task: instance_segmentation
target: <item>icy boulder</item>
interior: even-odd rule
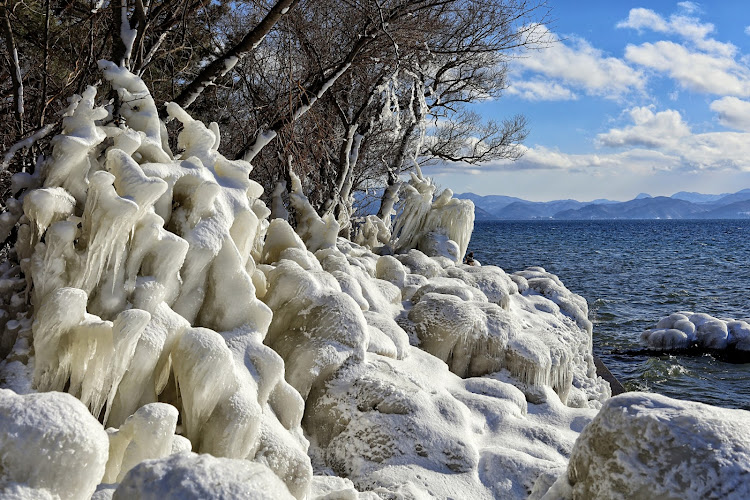
[[[400,253],[407,250],[417,248],[432,256],[444,256],[455,262],[463,260],[473,230],[474,220],[474,206],[472,201],[453,198],[453,191],[446,189],[433,199],[436,187],[431,180],[412,174],[409,183],[403,186],[404,195],[399,207],[400,213],[394,222],[391,245],[396,252]]]
[[[544,398],[544,393],[537,390],[544,385],[553,388],[563,402],[576,406],[587,405],[589,400],[599,401],[609,396],[606,387],[597,380],[591,354],[591,333],[581,328],[552,301],[540,295],[525,296],[520,294],[506,295],[505,308],[489,301],[479,289],[456,284],[456,278],[433,278],[412,297],[413,306],[401,323],[414,337],[413,343],[445,362],[452,371],[462,377],[483,375],[506,369],[530,399]]]
[[[576,443],[570,459],[567,476],[568,486],[564,485],[566,478],[561,478],[557,490],[567,491],[566,498],[619,498],[648,499],[653,498],[698,500],[707,498],[740,499],[750,498],[750,411],[717,408],[699,403],[677,400],[654,394],[626,393],[610,399],[592,422],[584,429]]]
[[[414,323],[414,328],[420,347],[447,363],[450,370],[462,377],[481,375],[497,371],[504,367],[510,339],[519,336],[520,325],[506,312],[495,304],[463,299],[453,294],[429,293],[420,297],[419,301],[409,312],[408,318]],[[540,359],[536,356],[528,362],[534,365],[546,364],[549,370],[550,358]]]
[[[719,319],[704,313],[678,312],[663,318],[657,323],[655,327],[644,331],[641,335],[641,341],[651,349],[667,350],[676,349],[684,349],[695,346],[705,349],[734,349],[742,351],[750,351],[750,320],[727,320]]]
[[[72,499],[87,498],[91,496],[104,475],[109,446],[106,432],[81,402],[68,394],[55,392],[20,396],[7,389],[0,389],[0,492],[3,499],[18,493],[18,498],[53,498]]]
[[[584,298],[568,290],[559,278],[540,267],[532,267],[522,271],[517,272],[513,274],[521,285],[517,285],[524,295],[538,294],[554,302],[564,314],[573,318],[580,327],[591,334],[593,326],[588,317],[588,304]]]
[[[150,460],[140,463],[128,473],[114,492],[113,500],[127,500],[137,498],[143,500],[162,500],[166,498],[178,498],[186,500],[215,500],[237,498],[252,500],[264,500],[293,499],[283,482],[277,478],[271,470],[264,465],[236,459],[218,458],[203,454],[185,453],[172,455],[164,459]]]
[[[486,296],[488,301],[496,304],[504,308],[508,307],[509,301],[511,296],[519,292],[518,286],[506,272],[497,266],[479,266],[461,265],[446,269],[447,275],[451,277],[460,279],[466,283],[480,290]]]
[[[111,428],[107,430],[110,442],[107,466],[102,483],[119,483],[128,471],[143,460],[161,458],[169,455],[176,449],[181,449],[183,445],[182,441],[183,437],[175,435],[178,413],[177,409],[170,405],[162,403],[151,403],[142,407],[127,419],[123,425],[118,429]],[[188,440],[186,449],[190,451],[190,444]]]

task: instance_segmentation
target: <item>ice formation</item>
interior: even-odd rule
[[[570,499],[575,498],[653,498],[698,500],[708,498],[741,499],[750,497],[750,412],[712,407],[704,404],[677,400],[654,394],[626,393],[610,399],[590,425],[584,429],[573,450],[567,472],[550,489],[544,498]]]
[[[641,335],[641,341],[651,349],[665,350],[686,349],[694,346],[705,349],[735,349],[741,351],[750,351],[750,319],[734,320],[719,319],[704,313],[696,313],[684,311],[675,313],[663,318],[652,328],[644,331]]]
[[[315,213],[294,174],[289,199],[296,220],[290,221],[278,187],[270,211],[260,199],[264,189],[248,178],[253,166],[221,156],[218,125],[197,122],[176,104],[167,104],[168,115],[182,124],[176,156],[169,150],[166,131],[144,82],[123,68],[102,61],[103,75],[121,95],[123,125],[113,126],[109,109],[97,106],[94,86],[70,101],[61,133],[33,176],[18,173],[12,183],[21,193],[0,218],[2,231],[18,226],[17,244],[0,267],[0,355],[0,417],[3,429],[19,429],[1,438],[0,488],[18,498],[227,498],[344,498],[401,497],[523,498],[564,471],[578,435],[610,395],[609,385],[595,375],[586,302],[542,268],[532,268],[509,275],[498,267],[461,264],[473,228],[473,207],[445,190],[435,198],[435,185],[420,175],[412,178],[394,221],[370,216],[353,242],[338,237],[340,221]],[[58,458],[72,452],[76,460]]]

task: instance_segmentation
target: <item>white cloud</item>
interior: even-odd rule
[[[728,96],[718,100],[713,101],[710,106],[710,109],[718,114],[719,122],[723,125],[727,127],[750,132],[750,102],[741,100],[735,97]]]
[[[721,169],[750,171],[750,134],[738,132],[716,132],[693,134],[678,112],[672,109],[654,113],[651,108],[640,107],[629,110],[632,124],[620,129],[612,129],[608,132],[597,137],[599,145],[608,147],[643,146],[671,157],[679,159],[680,168],[686,170],[712,170]],[[718,109],[726,109],[732,102],[723,100],[716,101]],[[736,100],[746,105],[745,111],[750,113],[750,103]],[[735,114],[730,118],[739,119]]]
[[[430,168],[438,174],[465,173],[467,168],[484,173],[498,171],[537,171],[583,173],[590,175],[630,175],[643,176],[658,172],[691,173],[715,171],[734,172],[750,172],[750,132],[725,132],[693,133],[678,111],[674,110],[655,111],[650,107],[634,107],[627,112],[630,123],[621,128],[614,128],[597,136],[596,144],[606,149],[584,154],[571,154],[560,150],[537,145],[530,148],[523,147],[525,153],[520,159],[514,162],[504,160],[473,166],[441,164]],[[712,108],[737,128],[744,127],[750,131],[750,102],[729,99],[714,100]],[[609,147],[621,150],[608,152]]]
[[[660,41],[655,43],[645,43],[641,45],[627,45],[624,57],[631,62],[667,74],[686,88],[695,91],[719,95],[750,96],[750,69],[736,62],[733,58],[689,50],[685,46],[669,41]]]
[[[750,35],[750,26],[747,26],[744,31],[746,33],[744,34]]]
[[[582,39],[574,38],[566,41],[558,40],[549,48],[535,53],[528,57],[514,61],[514,70],[519,74],[534,73],[535,77],[529,81],[522,81],[514,83],[518,95],[540,100],[544,94],[541,83],[546,80],[547,95],[557,95],[557,98],[571,98],[574,89],[582,91],[589,95],[602,96],[608,98],[618,98],[625,94],[634,90],[643,90],[645,83],[645,77],[641,71],[636,70],[620,59],[605,56],[603,52]]]
[[[702,13],[703,9],[696,3],[691,1],[684,1],[682,2],[678,2],[677,6],[688,14]]]
[[[727,57],[733,57],[737,51],[737,47],[730,43],[724,43],[708,37],[716,29],[712,23],[702,23],[699,19],[689,15],[673,14],[667,19],[652,10],[643,8],[635,8],[630,11],[627,19],[616,24],[617,28],[630,28],[640,31],[647,30],[667,34],[677,35],[687,40],[700,50]],[[696,12],[697,6],[687,1],[679,5],[688,13]]]
[[[634,124],[621,129],[611,129],[609,132],[597,135],[597,142],[601,145],[609,147],[622,147],[643,146],[651,148],[660,148],[677,144],[680,139],[690,135],[690,129],[682,119],[680,113],[674,110],[668,110],[655,113],[648,107],[637,107],[630,110],[629,114]]]
[[[572,100],[577,100],[578,96],[570,89],[558,83],[536,79],[529,81],[520,81],[512,84],[506,91],[509,94],[518,96],[526,100],[533,101],[549,101]]]

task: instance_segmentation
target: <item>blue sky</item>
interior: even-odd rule
[[[512,61],[510,85],[500,100],[482,103],[477,110],[486,116],[497,118],[523,113],[530,123],[530,133],[525,143],[526,153],[518,162],[497,162],[471,167],[465,165],[430,167],[425,171],[441,186],[460,192],[509,195],[537,201],[572,198],[585,201],[597,198],[628,200],[643,192],[656,196],[683,191],[710,193],[733,192],[750,187],[750,0],[718,0],[701,2],[606,0],[549,0],[554,20],[548,27],[558,42],[549,48]]]

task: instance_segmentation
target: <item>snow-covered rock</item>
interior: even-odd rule
[[[718,408],[699,403],[677,400],[654,394],[626,393],[610,399],[595,418],[582,432],[574,447],[566,475],[562,477],[545,498],[649,499],[654,498],[696,500],[708,498],[741,499],[750,497],[750,411]]]
[[[163,459],[145,461],[130,470],[114,492],[112,500],[128,500],[137,498],[143,500],[161,500],[169,498],[177,498],[187,500],[220,500],[233,498],[253,500],[276,500],[293,499],[283,482],[266,466],[244,460],[214,457],[206,454],[183,453],[172,455]]]
[[[18,395],[7,389],[0,389],[0,485],[0,498],[57,498],[74,500],[91,496],[104,475],[109,446],[107,435],[103,428],[80,401],[68,394],[56,392],[24,395]]]
[[[641,340],[648,348],[661,350],[684,349],[695,346],[706,349],[735,349],[741,351],[750,351],[750,319],[736,320],[719,319],[705,313],[677,312],[661,319],[653,328],[645,330],[641,335]]]

